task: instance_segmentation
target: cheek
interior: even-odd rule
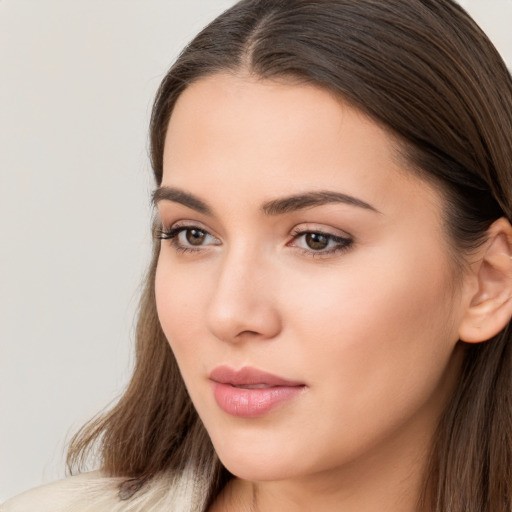
[[[155,294],[158,316],[163,330],[173,350],[177,355],[188,349],[193,349],[193,345],[201,339],[193,334],[200,328],[200,312],[203,308],[202,303],[206,300],[205,285],[205,280],[198,272],[196,277],[192,277],[187,273],[179,270],[179,266],[172,264],[163,250],[158,262],[155,280]]]
[[[298,287],[288,289],[286,314],[288,319],[291,358],[305,371],[315,404],[313,417],[319,418],[314,427],[315,434],[307,441],[325,456],[324,443],[331,439],[329,460],[354,457],[393,432],[399,432],[407,425],[420,425],[415,432],[428,432],[433,429],[454,384],[458,367],[451,357],[457,340],[451,309],[450,278],[444,271],[445,266],[434,261],[419,262],[422,272],[405,269],[419,269],[403,259],[384,265],[381,258],[379,265],[348,266],[312,290],[310,276],[297,281]]]
[[[320,281],[321,285],[311,289],[311,277],[304,277],[297,287],[287,290],[287,315],[294,320],[290,325],[293,339],[302,344],[303,357],[313,372],[312,377],[317,385],[323,385],[328,380],[333,389],[343,390],[345,396],[354,396],[354,407],[368,406],[371,399],[380,396],[392,396],[398,400],[411,398],[413,390],[426,394],[434,388],[440,379],[457,341],[456,323],[453,318],[451,288],[452,281],[443,258],[433,256],[425,258],[415,252],[397,252],[395,248],[392,259],[383,254],[356,264],[349,263],[337,273],[332,272],[330,278]]]

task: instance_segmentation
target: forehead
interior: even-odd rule
[[[299,193],[308,190],[333,190],[358,196],[380,209],[379,204],[400,199],[399,203],[422,194],[432,204],[439,203],[439,197],[433,187],[408,170],[398,151],[398,143],[389,133],[363,113],[347,104],[326,90],[315,85],[257,79],[253,77],[218,74],[204,78],[189,86],[178,100],[168,126],[164,151],[164,185],[190,189],[200,194],[218,193],[233,200],[237,197],[271,199],[273,195]]]

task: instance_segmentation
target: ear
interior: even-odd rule
[[[506,218],[500,218],[492,224],[487,233],[488,237],[485,243],[478,251],[478,259],[471,265],[470,278],[473,282],[467,308],[459,326],[459,339],[465,342],[476,343],[488,340],[500,332],[508,323],[512,316],[512,227]]]

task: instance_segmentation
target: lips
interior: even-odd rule
[[[249,367],[244,367],[238,371],[226,366],[221,366],[214,369],[209,376],[213,386],[214,397],[219,407],[226,413],[232,416],[243,418],[255,418],[266,414],[286,402],[295,398],[304,391],[306,387],[304,383],[288,380],[272,374]]]

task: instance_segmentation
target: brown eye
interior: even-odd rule
[[[323,257],[331,256],[349,249],[353,243],[353,239],[350,237],[339,236],[331,233],[320,231],[305,231],[297,232],[293,234],[293,240],[287,245],[302,249],[303,254],[312,256]]]
[[[169,230],[161,229],[158,234],[158,239],[163,241],[167,239],[178,254],[190,252],[201,252],[211,246],[215,246],[222,245],[220,240],[202,228],[193,226],[178,226]]]
[[[320,233],[306,233],[305,236],[305,242],[308,247],[313,250],[323,250],[328,247],[330,238],[327,236]]]
[[[185,237],[188,243],[191,245],[195,246],[199,246],[203,244],[207,236],[205,232],[197,229],[188,229],[186,230],[185,231]]]

